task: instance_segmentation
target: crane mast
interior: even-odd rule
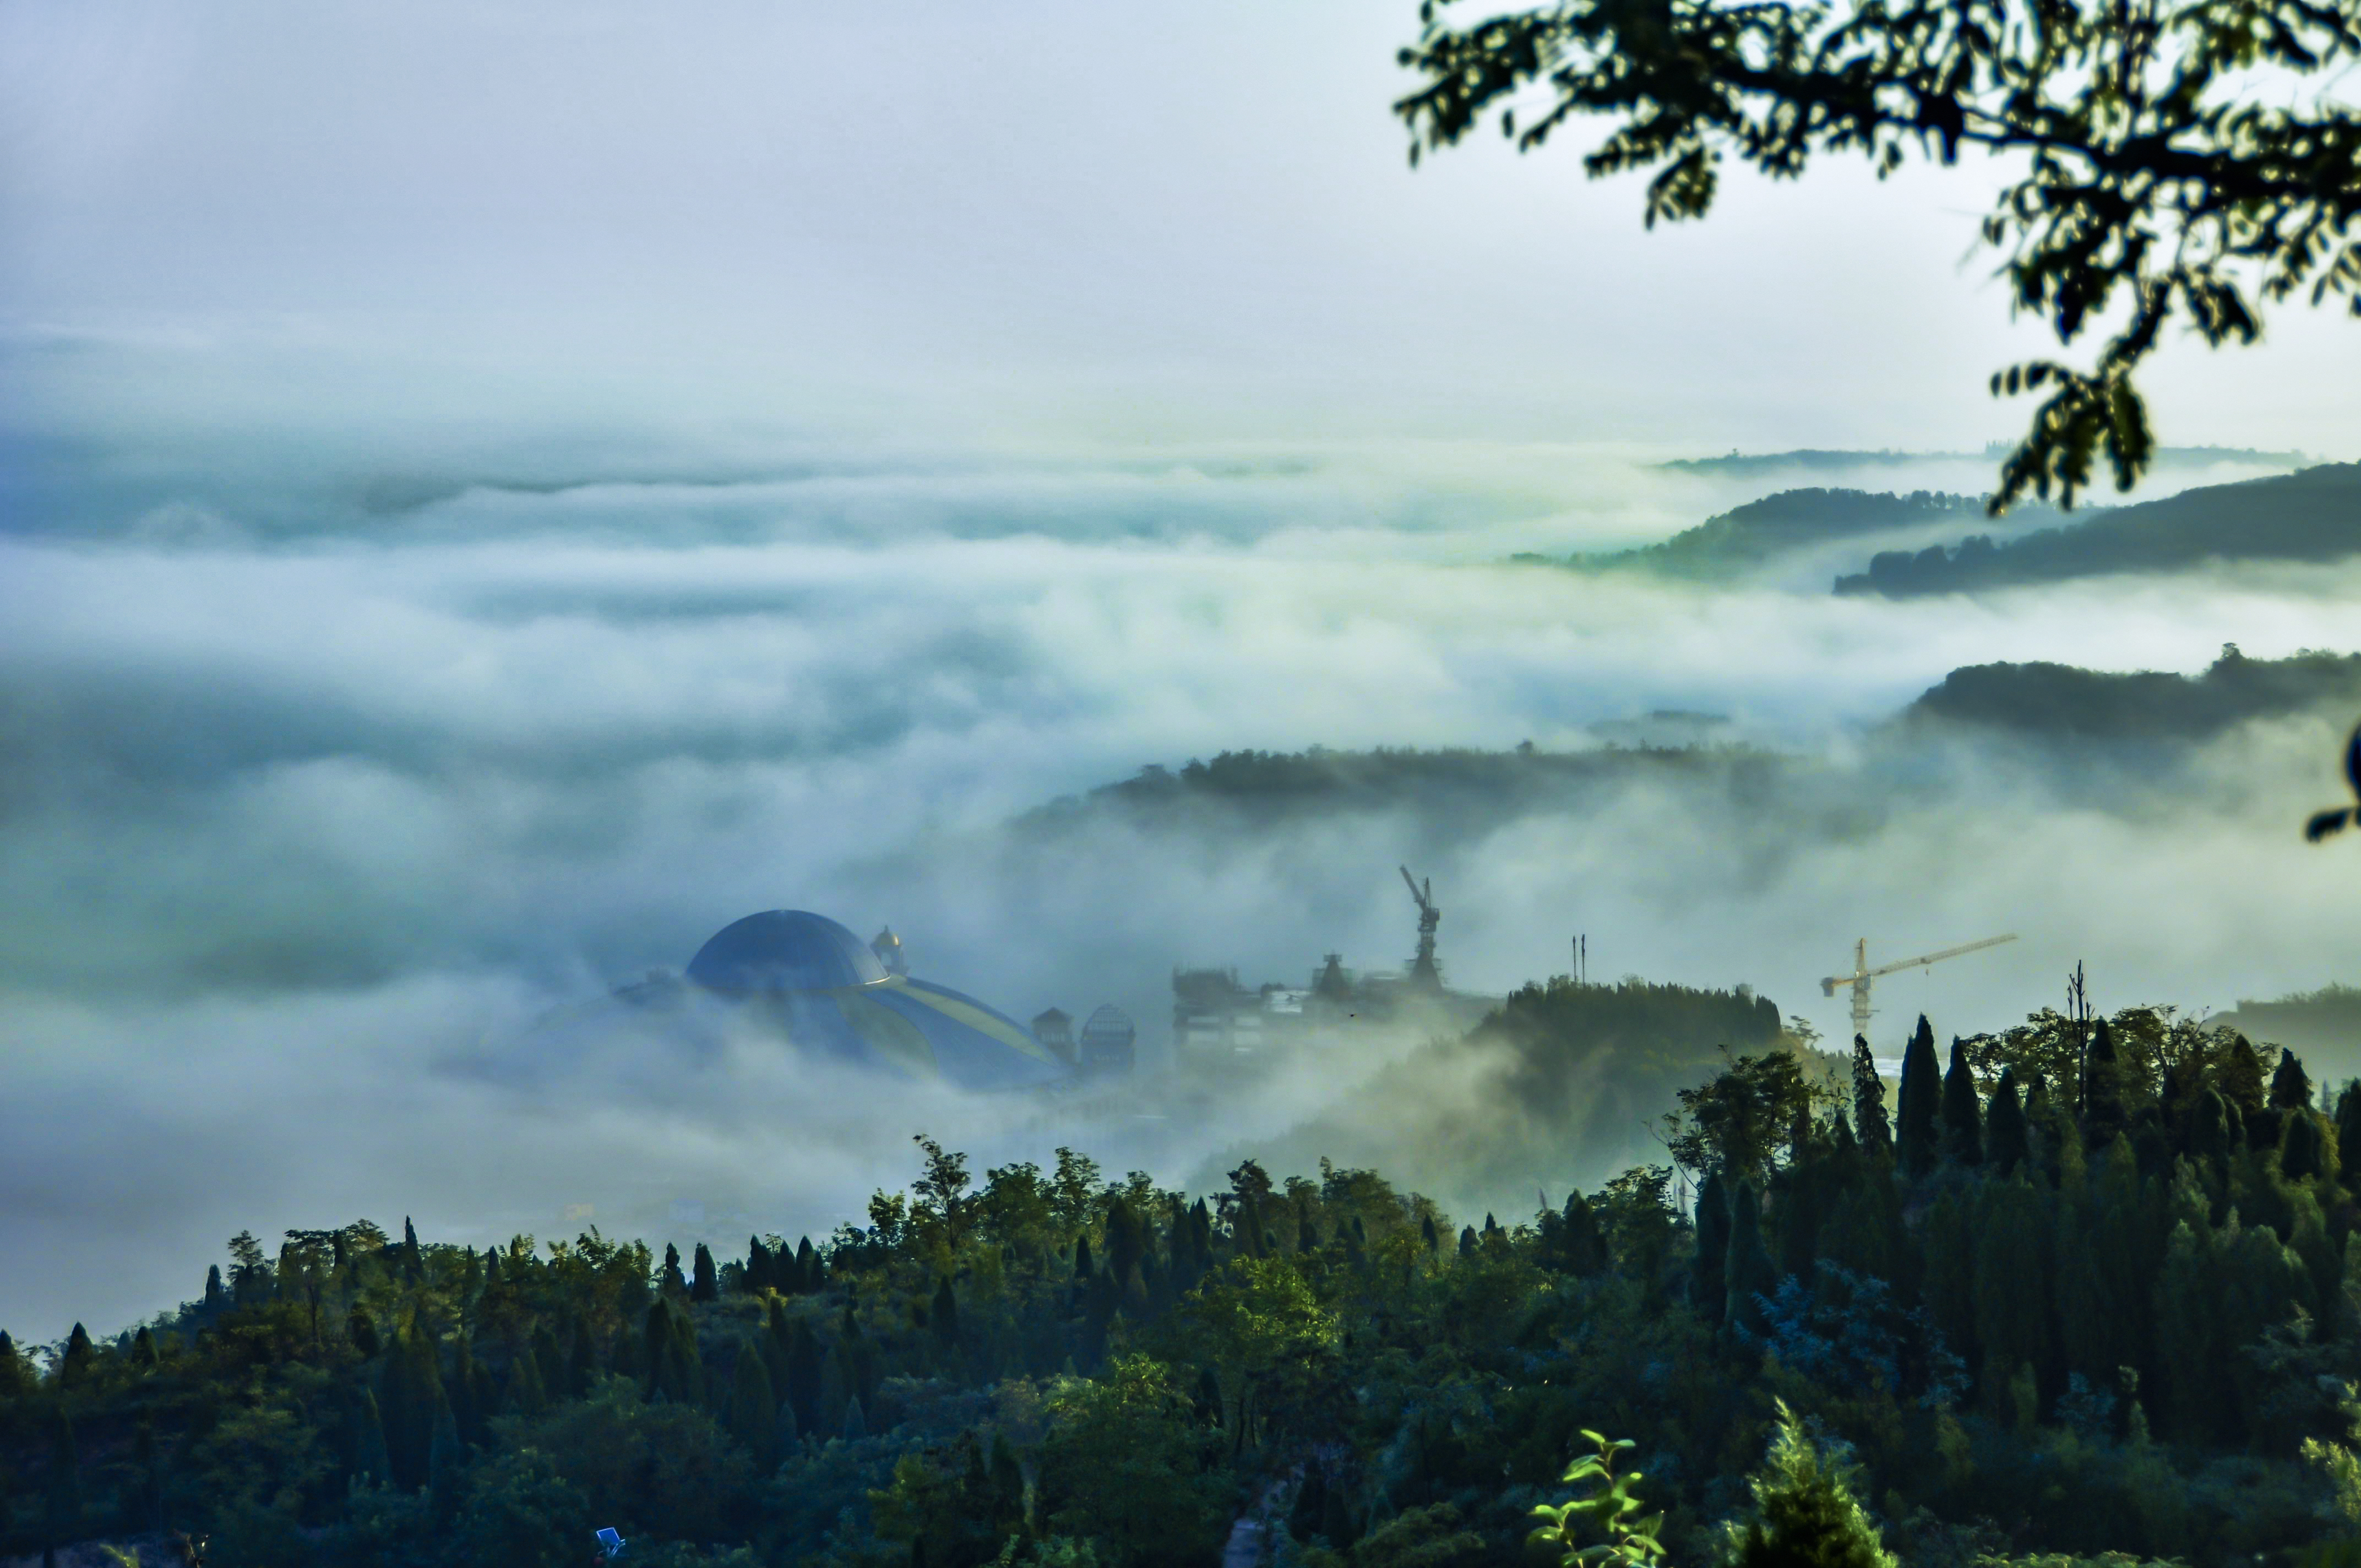
[[[1872,1010],[1870,1003],[1872,981],[1877,978],[1908,969],[1922,968],[1942,960],[2015,940],[2015,934],[2010,933],[1943,949],[1872,969],[1868,964],[1866,938],[1857,939],[1854,968],[1850,974],[1824,977],[1820,982],[1824,996],[1832,996],[1839,986],[1850,986],[1852,1033],[1858,1037],[1866,1039]]]
[[[1423,883],[1413,878],[1405,865],[1398,868],[1420,912],[1417,949],[1408,981],[1414,988],[1437,992],[1443,987],[1435,952],[1436,936],[1441,912],[1432,900],[1430,879]]]

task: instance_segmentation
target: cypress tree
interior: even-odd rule
[[[1985,1358],[1983,1390],[1988,1399],[2000,1398],[2020,1368],[2042,1369],[2048,1362],[2048,1213],[2040,1197],[2021,1176],[1983,1183],[1974,1240],[1974,1302],[1976,1334]]]
[[[752,1454],[761,1469],[766,1472],[776,1464],[779,1452],[776,1447],[778,1404],[769,1375],[755,1340],[751,1336],[739,1347],[723,1425]]]
[[[2361,1187],[2361,1080],[2347,1083],[2338,1095],[2335,1105],[2335,1126],[2336,1143],[2344,1181],[2349,1187]]]
[[[2300,1107],[2286,1111],[2279,1151],[2281,1175],[2290,1181],[2323,1176],[2326,1173],[2326,1146],[2319,1120],[2309,1110]]]
[[[802,1430],[792,1401],[782,1399],[777,1406],[774,1431],[774,1453],[783,1458],[795,1453],[800,1447]]]
[[[134,1516],[141,1527],[150,1530],[160,1530],[164,1479],[151,1420],[144,1414],[136,1421],[131,1453]]]
[[[846,1405],[841,1434],[847,1442],[859,1442],[868,1435],[865,1414],[861,1401],[857,1396],[851,1398]]]
[[[1421,1228],[1422,1240],[1430,1255],[1440,1253],[1442,1245],[1439,1233],[1432,1214],[1422,1215]]]
[[[690,1289],[690,1299],[698,1302],[713,1302],[719,1299],[719,1291],[717,1269],[708,1247],[702,1242],[697,1244],[694,1250],[693,1280]]]
[[[382,1347],[374,1320],[362,1306],[356,1304],[348,1313],[346,1326],[348,1338],[363,1359],[374,1358]]]
[[[1727,1265],[1731,1224],[1730,1204],[1719,1170],[1708,1173],[1697,1194],[1695,1211],[1696,1255],[1690,1279],[1689,1299],[1692,1305],[1708,1323],[1719,1324],[1724,1320],[1728,1299]]]
[[[435,1348],[425,1333],[411,1323],[397,1332],[380,1374],[379,1406],[392,1482],[407,1492],[428,1484],[435,1410],[445,1402]]]
[[[1299,1254],[1310,1254],[1316,1251],[1320,1244],[1318,1228],[1308,1210],[1299,1212],[1296,1249]]]
[[[2109,1022],[2102,1017],[2095,1025],[2086,1058],[2081,1125],[2086,1147],[2095,1149],[2112,1142],[2115,1135],[2128,1129],[2120,1081],[2122,1069]]]
[[[152,1371],[159,1364],[159,1358],[158,1347],[153,1334],[148,1326],[142,1325],[135,1334],[132,1351],[132,1363],[144,1371]]]
[[[2283,1051],[2270,1082],[2268,1102],[2270,1108],[2281,1111],[2312,1108],[2312,1084],[2299,1058],[2291,1051]]]
[[[961,1337],[957,1299],[950,1277],[941,1277],[929,1310],[930,1324],[938,1337],[948,1346],[956,1346]]]
[[[1996,1173],[2004,1177],[2029,1165],[2028,1130],[2013,1066],[2004,1067],[1992,1099],[1986,1130],[1986,1159]]]
[[[1941,1084],[1931,1027],[1923,1014],[1905,1055],[1900,1084],[1896,1144],[1904,1171],[1914,1178],[1927,1175],[1934,1167],[1938,1151],[1938,1119]]]
[[[8,1332],[0,1330],[0,1398],[18,1398],[32,1390],[36,1378]]]
[[[2192,1157],[2211,1163],[2218,1169],[2225,1165],[2236,1145],[2231,1123],[2233,1113],[2229,1103],[2218,1090],[2209,1087],[2200,1095],[2190,1135],[2190,1151]]]
[[[750,1236],[748,1254],[741,1278],[741,1288],[748,1293],[759,1294],[765,1289],[774,1288],[772,1255],[758,1236]]]
[[[1142,1229],[1129,1204],[1119,1197],[1110,1202],[1104,1220],[1104,1232],[1108,1269],[1119,1281],[1140,1262],[1144,1251]]]
[[[1759,1333],[1763,1328],[1762,1303],[1777,1287],[1777,1277],[1760,1229],[1761,1201],[1751,1183],[1741,1179],[1731,1192],[1730,1232],[1725,1269],[1727,1279],[1726,1322]]]
[[[1074,1259],[1073,1277],[1077,1290],[1084,1289],[1094,1277],[1095,1271],[1087,1234],[1077,1237]]]
[[[1583,1195],[1577,1190],[1566,1201],[1562,1235],[1567,1270],[1578,1277],[1591,1277],[1602,1273],[1607,1265],[1606,1246],[1595,1212]]]
[[[411,1219],[405,1215],[403,1225],[404,1238],[401,1245],[400,1258],[401,1266],[406,1277],[413,1280],[421,1279],[423,1275],[423,1252]]]
[[[549,1404],[546,1383],[540,1373],[538,1357],[530,1346],[520,1349],[511,1363],[504,1400],[504,1409],[511,1413],[531,1417],[542,1413]]]
[[[217,1314],[226,1310],[228,1299],[218,1264],[208,1266],[203,1295],[203,1310],[209,1314]]]
[[[49,1548],[76,1540],[81,1532],[84,1510],[78,1445],[71,1420],[61,1406],[51,1422],[51,1437],[44,1522]]]
[[[1851,1069],[1854,1120],[1860,1146],[1876,1157],[1890,1158],[1894,1152],[1893,1130],[1887,1108],[1884,1085],[1864,1036],[1854,1036]]]
[[[428,1475],[430,1515],[438,1526],[447,1527],[457,1514],[464,1487],[464,1448],[451,1405],[446,1397],[437,1401],[432,1422],[429,1449]]]
[[[787,1363],[786,1400],[793,1409],[800,1431],[807,1432],[824,1432],[826,1429],[820,1420],[820,1403],[824,1380],[822,1356],[818,1341],[807,1321],[798,1319],[794,1325]]]
[[[1963,1043],[1955,1036],[1950,1051],[1950,1064],[1943,1082],[1941,1106],[1943,1154],[1947,1159],[1969,1168],[1982,1165],[1983,1158],[1981,1113],[1977,1087],[1971,1071],[1965,1059]]]
[[[2216,1070],[2216,1086],[2243,1120],[2250,1120],[2266,1108],[2266,1077],[2260,1055],[2242,1034],[2234,1035],[2231,1046]]]
[[[1471,1257],[1476,1255],[1478,1245],[1478,1236],[1473,1226],[1464,1226],[1458,1240],[1457,1251],[1461,1257]]]
[[[72,1326],[59,1365],[60,1382],[63,1386],[71,1387],[86,1376],[96,1354],[94,1346],[82,1323],[76,1321]]]
[[[858,1377],[843,1340],[840,1339],[831,1345],[820,1370],[816,1430],[823,1432],[843,1428],[849,1402],[858,1401]]]
[[[801,1237],[796,1255],[797,1268],[796,1288],[805,1293],[817,1293],[824,1285],[824,1272],[821,1262],[807,1235]]]
[[[687,1294],[687,1283],[683,1274],[680,1257],[675,1245],[668,1242],[665,1248],[660,1278],[660,1290],[667,1294]]]

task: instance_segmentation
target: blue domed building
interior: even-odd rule
[[[835,920],[805,910],[772,910],[746,916],[721,929],[699,948],[678,981],[660,977],[617,992],[614,1000],[642,1014],[665,1014],[777,1033],[803,1051],[974,1090],[1025,1088],[1063,1080],[1072,1070],[1020,1025],[972,996],[907,975],[898,941],[884,932],[874,947]],[[892,969],[881,957],[880,948],[896,961]]]

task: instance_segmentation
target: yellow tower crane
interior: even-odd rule
[[[1839,986],[1851,987],[1851,1017],[1854,1036],[1866,1038],[1872,1011],[1870,1002],[1872,979],[2013,941],[2016,937],[2013,932],[1872,969],[1868,966],[1865,938],[1857,940],[1854,970],[1851,974],[1825,977],[1820,981],[1824,996],[1832,996]]]

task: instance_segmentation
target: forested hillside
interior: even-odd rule
[[[2024,585],[2107,574],[2181,570],[2211,561],[2331,562],[2361,553],[2361,464],[2323,465],[2291,475],[2194,488],[2169,498],[2108,510],[2082,522],[2040,531],[1997,544],[1987,534],[1970,535],[1949,550],[1938,544],[1915,554],[1893,551],[1873,556],[1865,574],[1839,577],[1836,593],[1906,597]]]
[[[2250,659],[2230,646],[2207,669],[2193,676],[2155,672],[2101,672],[2047,663],[1986,664],[1956,669],[1916,700],[1901,716],[1905,725],[1937,721],[2005,730],[2059,742],[2131,740],[2195,745],[2246,721],[2321,710],[2343,715],[2361,703],[2361,655],[2305,652],[2279,660]]]
[[[1242,1512],[1266,1518],[1277,1562],[1296,1568],[1477,1568],[1551,1561],[1525,1543],[1534,1505],[1597,1490],[1559,1481],[1589,1430],[1633,1441],[1638,1497],[1675,1563],[1733,1562],[1959,1564],[2029,1552],[2171,1554],[2195,1565],[2272,1563],[2361,1529],[2352,1383],[2361,1368],[2361,1091],[2320,1097],[2297,1060],[2149,1009],[2090,1025],[2047,1012],[2015,1029],[1952,1042],[1946,1069],[1922,1019],[1894,1104],[1862,1047],[1847,1091],[1817,1081],[1789,1048],[1742,1054],[1666,1107],[1671,1157],[1513,1220],[1449,1215],[1373,1171],[1333,1166],[1278,1181],[1248,1159],[1203,1197],[1108,1179],[1079,1155],[971,1173],[963,1157],[922,1140],[918,1178],[820,1245],[759,1238],[727,1262],[584,1237],[473,1251],[367,1225],[236,1240],[200,1299],[126,1334],[0,1355],[0,1525],[16,1553],[107,1539],[164,1561],[180,1531],[214,1565],[586,1563],[594,1529],[619,1530],[631,1561],[876,1568],[1209,1568]],[[1599,1541],[1577,1509],[1571,1545]]]
[[[1705,580],[1727,578],[1787,552],[1819,543],[1936,521],[1949,517],[1981,517],[1981,498],[1925,491],[1905,494],[1813,488],[1783,491],[1741,506],[1658,543],[1614,553],[1574,555],[1563,564],[1583,570],[1643,569],[1669,576]]]

